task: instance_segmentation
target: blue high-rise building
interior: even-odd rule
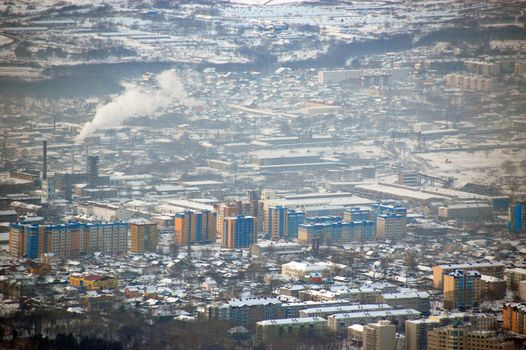
[[[23,257],[33,259],[39,257],[39,239],[44,237],[39,237],[43,232],[43,227],[33,224],[25,224],[15,223],[10,225],[9,242],[9,250],[11,255],[18,258]]]
[[[39,225],[32,225],[24,227],[25,231],[26,249],[26,257],[31,259],[38,258],[39,248]]]
[[[525,222],[526,220],[526,202],[517,202],[509,207],[509,219],[508,223],[509,231],[513,233],[519,233],[526,232]]]
[[[297,238],[298,232],[298,227],[299,225],[304,223],[305,219],[305,213],[301,211],[291,210],[287,212],[288,218],[287,239],[293,239]]]
[[[256,241],[256,225],[254,217],[250,216],[238,216],[236,217],[228,217],[224,218],[223,226],[222,246],[226,248],[247,248]]]

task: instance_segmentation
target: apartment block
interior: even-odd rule
[[[177,244],[182,245],[197,243],[204,243],[215,242],[216,238],[216,214],[207,210],[201,211],[187,211],[176,214],[174,219],[175,241]]]
[[[157,228],[157,224],[149,223],[131,223],[130,226],[130,233],[131,245],[130,249],[132,253],[156,252],[157,248],[158,235]]]
[[[59,258],[72,258],[97,251],[106,254],[118,254],[127,252],[128,239],[128,224],[122,223],[88,224],[72,223],[59,225],[46,225],[14,224],[10,226],[10,254],[15,257],[37,258],[46,253],[52,253]]]
[[[371,221],[366,221],[346,222],[341,221],[337,222],[326,222],[310,224],[305,224],[299,225],[298,232],[298,241],[306,243],[312,242],[312,240],[318,240],[322,243],[330,244],[331,243],[358,242],[366,242],[374,239],[375,229],[375,224]]]
[[[509,342],[496,336],[495,332],[483,331],[476,331],[464,326],[460,322],[454,325],[432,329],[428,333],[428,350],[478,350],[482,349],[489,350],[513,350],[514,348],[513,342]]]
[[[478,306],[481,300],[481,274],[476,271],[470,271],[456,270],[444,276],[443,298],[444,302],[444,307],[449,310],[454,309],[464,310],[476,307]]]
[[[253,326],[256,322],[281,318],[281,309],[282,303],[278,299],[272,298],[247,298],[243,299],[234,299],[224,303],[209,305],[201,312],[203,312],[202,317],[213,320],[227,320],[231,321],[236,325],[241,325],[247,327]]]
[[[405,321],[406,350],[427,350],[427,342],[428,332],[433,329],[442,326],[438,320],[424,319],[419,319],[417,320],[409,320]]]
[[[385,293],[380,295],[379,301],[388,305],[394,308],[403,309],[414,309],[420,311],[423,315],[429,314],[431,305],[430,302],[430,295],[426,292],[398,292],[396,293]]]
[[[387,320],[397,323],[397,330],[399,331],[404,329],[404,322],[407,320],[417,319],[421,318],[421,313],[413,309],[402,309],[398,310],[393,310],[371,311],[336,314],[327,317],[328,325],[329,330],[335,333],[342,334],[347,332],[347,327],[354,324],[365,324],[375,322],[382,320]]]
[[[455,264],[451,264],[437,265],[433,266],[433,287],[437,289],[443,289],[443,276],[447,274],[456,270],[469,271],[477,271],[481,274],[496,277],[500,279],[504,279],[504,274],[505,266],[503,263],[495,262],[490,263],[477,263]]]
[[[255,218],[251,216],[239,216],[233,217],[224,218],[223,223],[224,227],[223,230],[223,234],[221,238],[222,246],[226,248],[236,249],[239,248],[247,248],[257,240]]]
[[[453,88],[457,88],[462,89],[476,91],[489,91],[494,88],[496,83],[494,79],[486,78],[477,75],[457,74],[447,74],[444,80],[446,85]]]
[[[396,327],[390,321],[386,320],[381,320],[375,323],[369,323],[363,327],[363,350],[379,350],[396,349]]]
[[[376,237],[380,239],[391,239],[389,240],[398,239],[404,237],[407,232],[407,218],[401,215],[395,214],[389,214],[387,215],[379,215],[376,219]]]
[[[526,335],[526,303],[505,303],[503,306],[503,314],[502,312],[503,320],[503,327],[502,325],[504,331],[517,333],[522,335]]]
[[[325,319],[318,317],[301,317],[301,318],[267,320],[256,322],[256,338],[258,342],[265,343],[273,339],[295,336],[321,336],[327,334],[327,322]]]

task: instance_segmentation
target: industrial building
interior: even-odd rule
[[[476,203],[471,203],[453,204],[439,207],[438,212],[439,217],[443,219],[450,220],[454,219],[457,220],[471,221],[482,220],[487,220],[493,218],[493,208],[489,203],[484,203],[474,202]]]

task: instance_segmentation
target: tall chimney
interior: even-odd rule
[[[43,162],[42,167],[43,165],[42,174],[42,179],[47,179],[47,141],[43,141]]]
[[[91,189],[92,188],[96,188],[97,184],[98,174],[98,167],[99,157],[97,156],[89,156],[88,159],[88,168],[87,172],[88,178],[88,183]]]

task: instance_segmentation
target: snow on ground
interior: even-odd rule
[[[439,176],[451,176],[455,177],[455,185],[458,186],[464,183],[471,182],[485,183],[489,184],[495,181],[500,177],[507,175],[502,167],[503,162],[510,160],[516,168],[515,176],[526,176],[526,170],[520,166],[520,161],[526,159],[526,149],[522,149],[515,151],[508,149],[497,149],[489,151],[463,152],[434,153],[420,154],[418,156],[428,161],[430,165],[434,167],[433,173]]]
[[[0,46],[1,46],[11,43],[13,40],[11,38],[1,35],[0,36]]]
[[[256,5],[260,6],[265,5],[278,5],[294,3],[311,2],[316,1],[314,0],[263,0],[231,0],[230,2],[238,4],[249,5]]]

